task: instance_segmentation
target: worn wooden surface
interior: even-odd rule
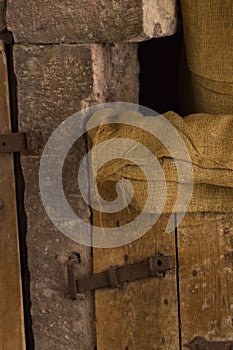
[[[171,271],[167,272],[165,277],[159,278],[150,278],[136,281],[126,284],[119,290],[103,289],[95,292],[96,319],[97,349],[106,350],[150,350],[154,349],[158,350],[163,349],[177,350],[179,346],[178,315],[176,281],[176,268]],[[169,216],[166,215],[161,217],[154,227],[146,234],[143,237],[132,243],[121,247],[112,249],[94,249],[94,271],[98,272],[106,270],[111,266],[128,264],[141,261],[159,252],[167,255],[171,255],[175,258],[176,253],[174,233],[168,234],[165,231],[166,224]],[[113,227],[117,225],[123,225],[136,215],[130,207],[130,213],[127,211],[109,215],[109,214],[94,212],[94,224],[106,227]],[[110,200],[112,191],[110,185],[105,184],[101,191],[103,197]]]
[[[6,25],[6,0],[0,0],[0,31],[1,33],[4,29],[5,31]]]
[[[189,342],[196,336],[203,336],[207,339],[212,340],[233,340],[233,235],[233,222],[232,213],[224,214],[208,213],[204,214],[198,213],[186,215],[178,230],[179,268],[180,292],[180,309],[182,336],[182,344]]]
[[[15,42],[20,43],[69,43],[110,42],[136,41],[159,36],[172,35],[176,29],[176,0],[120,0],[116,1],[102,0],[62,0],[54,0],[50,1],[42,0],[35,1],[31,0],[26,1],[22,0],[9,0],[7,3],[7,24],[9,29],[13,31]]]
[[[150,279],[126,284],[119,290],[108,289],[96,291],[97,346],[101,349],[178,349],[180,344],[182,349],[187,349],[183,345],[190,342],[197,336],[202,336],[211,341],[217,340],[221,341],[233,339],[233,292],[232,278],[233,268],[233,221],[231,213],[196,213],[187,215],[177,230],[177,255],[179,267],[177,281],[174,273],[169,274],[163,279]],[[96,272],[105,270],[112,265],[122,265],[142,260],[156,252],[161,251],[166,254],[175,254],[175,248],[174,235],[167,235],[164,231],[166,216],[161,218],[154,228],[138,241],[124,247],[112,249],[94,249],[94,268]],[[96,225],[111,227],[115,224],[124,224],[131,215],[113,214],[109,217],[105,214],[100,215],[94,211],[94,220]],[[177,307],[176,295],[179,299],[179,312]],[[179,287],[176,291],[176,281]],[[179,324],[181,331],[179,335]]]
[[[23,312],[21,282],[20,265],[20,259],[18,235],[18,229],[16,205],[16,199],[14,169],[13,154],[7,154],[5,155],[0,155],[0,246],[0,350],[21,350],[25,349],[24,323]],[[7,65],[3,42],[0,40],[0,133],[11,133],[10,113],[8,84]]]

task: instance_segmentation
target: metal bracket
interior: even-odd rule
[[[204,337],[197,336],[199,337],[195,337],[189,344],[185,344],[184,346],[192,350],[233,350],[233,341],[215,341],[211,342],[207,341]]]
[[[170,256],[164,256],[159,254],[149,258],[146,261],[133,264],[126,265],[122,267],[110,267],[107,271],[99,273],[89,276],[76,279],[75,278],[74,268],[75,264],[71,259],[67,265],[67,271],[69,290],[71,299],[75,299],[77,298],[76,294],[82,292],[94,290],[96,289],[109,287],[114,288],[118,288],[125,282],[129,282],[144,278],[153,277],[159,277],[164,276],[165,272],[173,268],[172,257]]]
[[[0,134],[0,152],[1,154],[6,153],[19,152],[28,150],[27,143],[26,133],[12,133],[10,134]]]
[[[37,132],[30,132],[28,133],[20,132],[18,133],[4,134],[0,134],[0,154],[3,154],[17,152],[26,152],[30,151],[37,152],[42,145],[42,137],[41,133]]]

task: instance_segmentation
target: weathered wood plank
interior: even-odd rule
[[[9,0],[7,3],[7,21],[8,29],[12,30],[14,34],[14,38],[17,43],[77,43],[100,42],[115,42],[144,40],[152,37],[170,35],[174,33],[176,29],[176,0],[122,0],[115,1],[103,0],[63,0],[65,1],[55,0],[50,1],[42,0],[35,1],[33,0]]]
[[[212,340],[228,340],[233,339],[233,264],[233,219],[231,213],[225,214],[208,213],[204,214],[199,213],[186,215],[178,230],[179,266],[180,294],[180,309],[182,333],[182,344],[190,342],[196,336],[203,336],[207,339]]]
[[[0,350],[7,350],[12,349],[17,350],[21,350],[25,349],[24,323],[22,297],[20,263],[19,243],[18,238],[18,228],[16,204],[15,182],[13,156],[11,153],[4,155],[0,155],[0,246]],[[8,84],[7,65],[3,42],[0,40],[0,133],[11,133],[10,113]]]
[[[103,289],[95,292],[97,344],[97,348],[103,350],[141,350],[164,349],[177,350],[179,346],[178,315],[176,280],[176,270],[174,266],[174,270],[167,273],[165,277],[159,278],[150,278],[136,281],[126,284],[119,290]],[[159,220],[155,226],[140,239],[128,245],[112,249],[94,249],[94,272],[100,272],[105,270],[112,266],[121,266],[127,263],[132,263],[141,261],[159,252],[168,255],[175,257],[176,254],[174,233],[168,234],[165,231],[166,224],[169,216],[164,214]],[[94,212],[94,224],[98,226],[111,227],[127,223],[135,214],[131,207],[129,212],[123,212],[109,215],[107,214]],[[105,184],[104,188],[101,188],[101,193],[104,198],[109,199],[112,192],[111,184]]]
[[[0,0],[0,32],[4,31],[6,27],[6,0]]]

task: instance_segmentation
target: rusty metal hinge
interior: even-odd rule
[[[189,344],[185,344],[184,346],[192,350],[233,350],[233,341],[215,341],[211,342],[206,340],[205,338],[198,336],[199,337],[195,337]]]
[[[0,154],[10,153],[17,152],[21,152],[36,151],[40,147],[42,143],[41,139],[42,137],[41,133],[37,132],[28,132],[30,133],[18,132],[20,133],[0,134]]]
[[[75,265],[74,261],[70,260],[67,265],[68,285],[71,299],[77,299],[77,293],[94,290],[96,289],[109,287],[114,288],[118,288],[125,282],[129,282],[144,278],[151,277],[157,277],[164,276],[165,272],[173,268],[172,257],[170,256],[164,256],[159,254],[149,258],[145,261],[133,264],[129,264],[122,267],[110,267],[107,271],[99,273],[89,276],[75,279],[75,272],[74,274]]]

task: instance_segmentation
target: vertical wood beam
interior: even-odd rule
[[[179,332],[176,277],[176,267],[171,271],[167,272],[165,277],[158,278],[154,277],[136,281],[124,284],[119,290],[109,288],[95,291],[96,318],[97,349],[106,350],[150,350],[154,349],[175,350],[179,349]],[[142,261],[159,252],[168,255],[176,256],[175,232],[168,234],[165,230],[169,215],[162,215],[154,227],[138,240],[134,242],[124,246],[112,249],[105,249],[95,248],[93,253],[94,265],[94,272],[100,272],[106,270],[111,266],[117,265],[120,266],[137,262]],[[98,226],[111,227],[128,223],[131,216],[138,215],[130,207],[130,212],[124,211],[114,214],[110,214],[93,212],[94,225]],[[106,182],[101,190],[102,198],[108,198],[113,189]]]
[[[24,323],[21,282],[20,261],[18,229],[14,169],[13,154],[1,154],[0,157],[0,244],[0,350],[24,350],[25,346]],[[0,40],[0,133],[11,133],[11,128],[9,94],[6,56],[3,42]]]
[[[182,337],[182,344],[189,343],[195,336],[202,336],[209,340],[232,340],[233,324],[233,218],[231,213],[222,214],[214,213],[195,213],[191,214],[187,214],[178,229],[179,272],[180,290],[180,310]]]

